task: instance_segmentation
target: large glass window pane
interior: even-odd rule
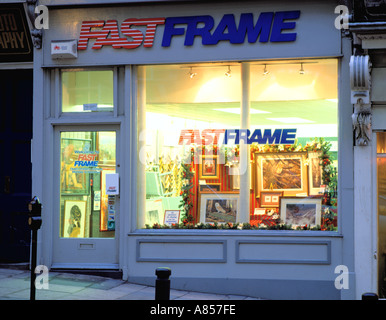
[[[234,156],[232,146],[222,145],[224,128],[238,128],[240,124],[240,64],[196,64],[190,65],[145,66],[140,68],[138,100],[139,130],[139,201],[140,205],[138,221],[138,227],[169,225],[192,226],[196,224],[236,222],[238,199],[237,179],[232,179],[229,172]],[[213,205],[205,209],[205,203]],[[222,205],[223,210],[214,210]]]
[[[61,132],[61,161],[60,184],[60,237],[67,238],[110,238],[115,236],[115,210],[110,205],[115,205],[115,196],[109,196],[106,192],[106,175],[115,173],[116,155],[116,132],[101,132]]]
[[[250,113],[250,121],[251,131],[256,133],[258,138],[251,145],[251,152],[253,159],[254,201],[250,208],[251,225],[262,228],[316,229],[331,230],[336,229],[337,199],[337,160],[338,143],[337,59],[332,59],[320,60],[273,62],[251,64]]]
[[[62,112],[88,112],[113,111],[113,70],[104,70],[102,71],[62,71]]]
[[[337,164],[338,140],[337,59],[321,59],[316,60],[205,64],[149,66],[139,68],[138,97],[138,138],[139,143],[138,194],[139,203],[138,227],[228,228],[257,229],[337,230]]]

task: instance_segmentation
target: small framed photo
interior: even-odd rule
[[[219,169],[218,156],[216,155],[201,155],[199,159],[199,179],[218,179],[219,177]]]
[[[199,191],[201,192],[214,191],[219,192],[221,188],[221,184],[219,183],[208,183],[204,184],[200,184],[199,187]]]
[[[240,205],[239,200],[239,193],[231,192],[222,192],[218,193],[212,192],[204,192],[199,194],[199,210],[200,214],[199,221],[203,223],[213,223],[215,222],[220,224],[229,222],[230,223],[235,223],[237,214],[238,214]]]
[[[79,200],[65,200],[64,204],[63,231],[63,238],[85,238],[85,229],[86,215],[87,201]]]
[[[279,207],[280,205],[280,200],[283,195],[283,192],[279,191],[263,191],[261,192],[260,193],[260,206],[265,208],[268,207]]]
[[[264,208],[255,208],[254,211],[254,215],[265,215],[266,213],[266,209]]]
[[[286,224],[296,226],[312,226],[321,225],[321,220],[322,198],[282,198],[280,208],[280,217],[282,221]]]
[[[180,210],[165,210],[164,220],[164,224],[170,226],[174,224],[178,224],[180,219]]]

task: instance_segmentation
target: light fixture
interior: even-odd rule
[[[265,63],[264,66],[263,75],[268,75],[269,73],[268,69],[267,71],[267,66]]]
[[[190,72],[188,74],[191,79],[195,77],[197,74],[196,72],[192,72],[192,67],[190,67]]]
[[[301,67],[299,71],[299,74],[303,75],[305,72],[303,67],[303,63],[301,63]]]
[[[230,77],[231,77],[231,70],[229,65],[228,64],[228,69],[226,73],[225,72],[225,76]]]

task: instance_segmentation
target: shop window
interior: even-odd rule
[[[138,228],[270,229],[319,230],[337,230],[337,152],[338,144],[337,121],[338,110],[337,93],[337,61],[333,59],[302,61],[248,62],[248,68],[238,63],[149,66],[139,68],[138,103],[139,178],[138,183]],[[249,103],[245,103],[245,97],[249,97]]]
[[[60,184],[60,237],[67,238],[110,238],[115,236],[115,211],[109,208],[110,204],[114,205],[115,198],[106,194],[106,175],[115,173],[116,155],[116,132],[61,132],[61,161]]]
[[[113,81],[113,70],[103,70],[101,71],[62,71],[61,75],[62,93],[62,112],[104,112],[113,111]]]

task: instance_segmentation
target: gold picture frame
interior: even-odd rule
[[[283,195],[283,192],[281,191],[263,191],[261,192],[260,193],[260,207],[265,208],[270,208],[279,207],[280,205],[280,200]]]
[[[219,169],[218,156],[216,155],[201,155],[199,158],[199,179],[218,179],[219,177]]]
[[[322,167],[320,164],[320,157],[322,153],[321,151],[317,152],[308,152],[308,158],[309,186],[309,195],[319,195],[322,187]]]
[[[260,192],[269,191],[282,191],[284,196],[308,196],[308,183],[307,168],[305,164],[307,157],[307,152],[292,152],[286,153],[282,153],[255,153],[255,172],[256,176],[255,183],[255,196],[259,199]]]

